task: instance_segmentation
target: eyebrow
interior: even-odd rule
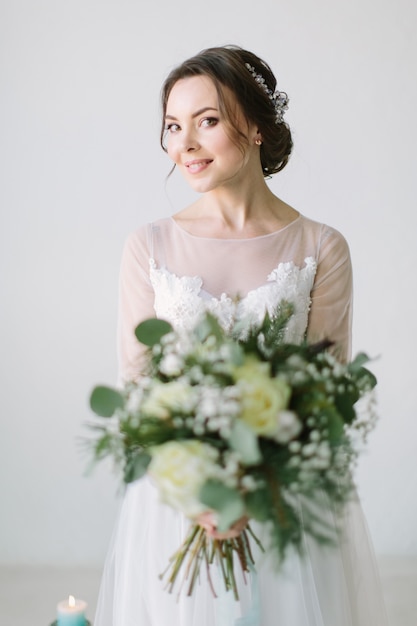
[[[218,109],[214,107],[204,107],[193,113],[191,117],[194,118],[208,111],[214,111],[218,112]],[[167,119],[175,120],[179,119],[174,116],[168,114],[164,117]]]

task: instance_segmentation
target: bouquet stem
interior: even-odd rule
[[[227,539],[217,539],[208,536],[204,528],[198,525],[193,525],[182,545],[170,559],[168,567],[160,576],[161,580],[168,574],[166,587],[171,594],[183,567],[185,568],[182,577],[179,594],[184,583],[189,580],[187,595],[191,597],[196,583],[199,579],[201,564],[205,562],[208,582],[214,597],[218,597],[212,579],[210,567],[215,561],[219,567],[226,591],[232,590],[235,600],[239,599],[237,584],[234,567],[235,554],[240,565],[245,584],[246,580],[245,573],[250,573],[250,567],[255,564],[250,544],[250,536],[254,539],[258,546],[263,550],[262,545],[249,525],[235,538]]]

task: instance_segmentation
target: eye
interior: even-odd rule
[[[177,132],[180,128],[178,124],[175,123],[165,124],[165,131],[169,133],[173,133]]]
[[[203,118],[200,123],[200,126],[205,127],[211,127],[217,125],[218,121],[219,121],[218,118],[212,117],[206,117],[208,118]]]

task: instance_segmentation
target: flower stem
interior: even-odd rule
[[[229,539],[219,539],[208,537],[205,530],[199,525],[193,525],[179,550],[172,556],[166,569],[160,576],[161,580],[168,573],[167,589],[171,593],[184,566],[179,592],[180,595],[183,584],[188,580],[187,595],[191,596],[200,574],[201,564],[205,561],[208,582],[214,597],[217,597],[211,575],[211,568],[215,562],[219,569],[226,591],[233,590],[234,599],[238,600],[239,596],[235,572],[235,568],[239,563],[246,584],[245,572],[250,572],[249,564],[255,564],[250,545],[249,534],[263,551],[259,540],[248,525],[237,538]],[[234,552],[238,557],[234,560]]]

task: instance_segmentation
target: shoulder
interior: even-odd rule
[[[152,255],[153,242],[158,233],[166,232],[172,229],[172,224],[173,220],[170,218],[162,218],[151,222],[143,224],[133,231],[128,234],[125,240],[124,247],[125,252],[138,256],[145,254],[150,258]]]
[[[325,223],[314,220],[300,213],[299,216],[300,227],[305,231],[310,232],[323,239],[330,238],[335,239],[346,242],[346,240],[342,233],[335,228]]]
[[[305,238],[313,240],[316,247],[318,257],[329,254],[331,251],[336,252],[342,256],[349,256],[349,246],[347,240],[341,232],[328,224],[317,221],[300,214],[299,219],[299,227]]]
[[[305,217],[303,217],[301,227],[304,231],[306,237],[313,237],[316,251],[317,270],[315,282],[315,290],[322,284],[332,285],[332,289],[334,289],[334,281],[348,293],[350,293],[352,280],[352,266],[350,252],[347,241],[340,231],[333,227]]]

